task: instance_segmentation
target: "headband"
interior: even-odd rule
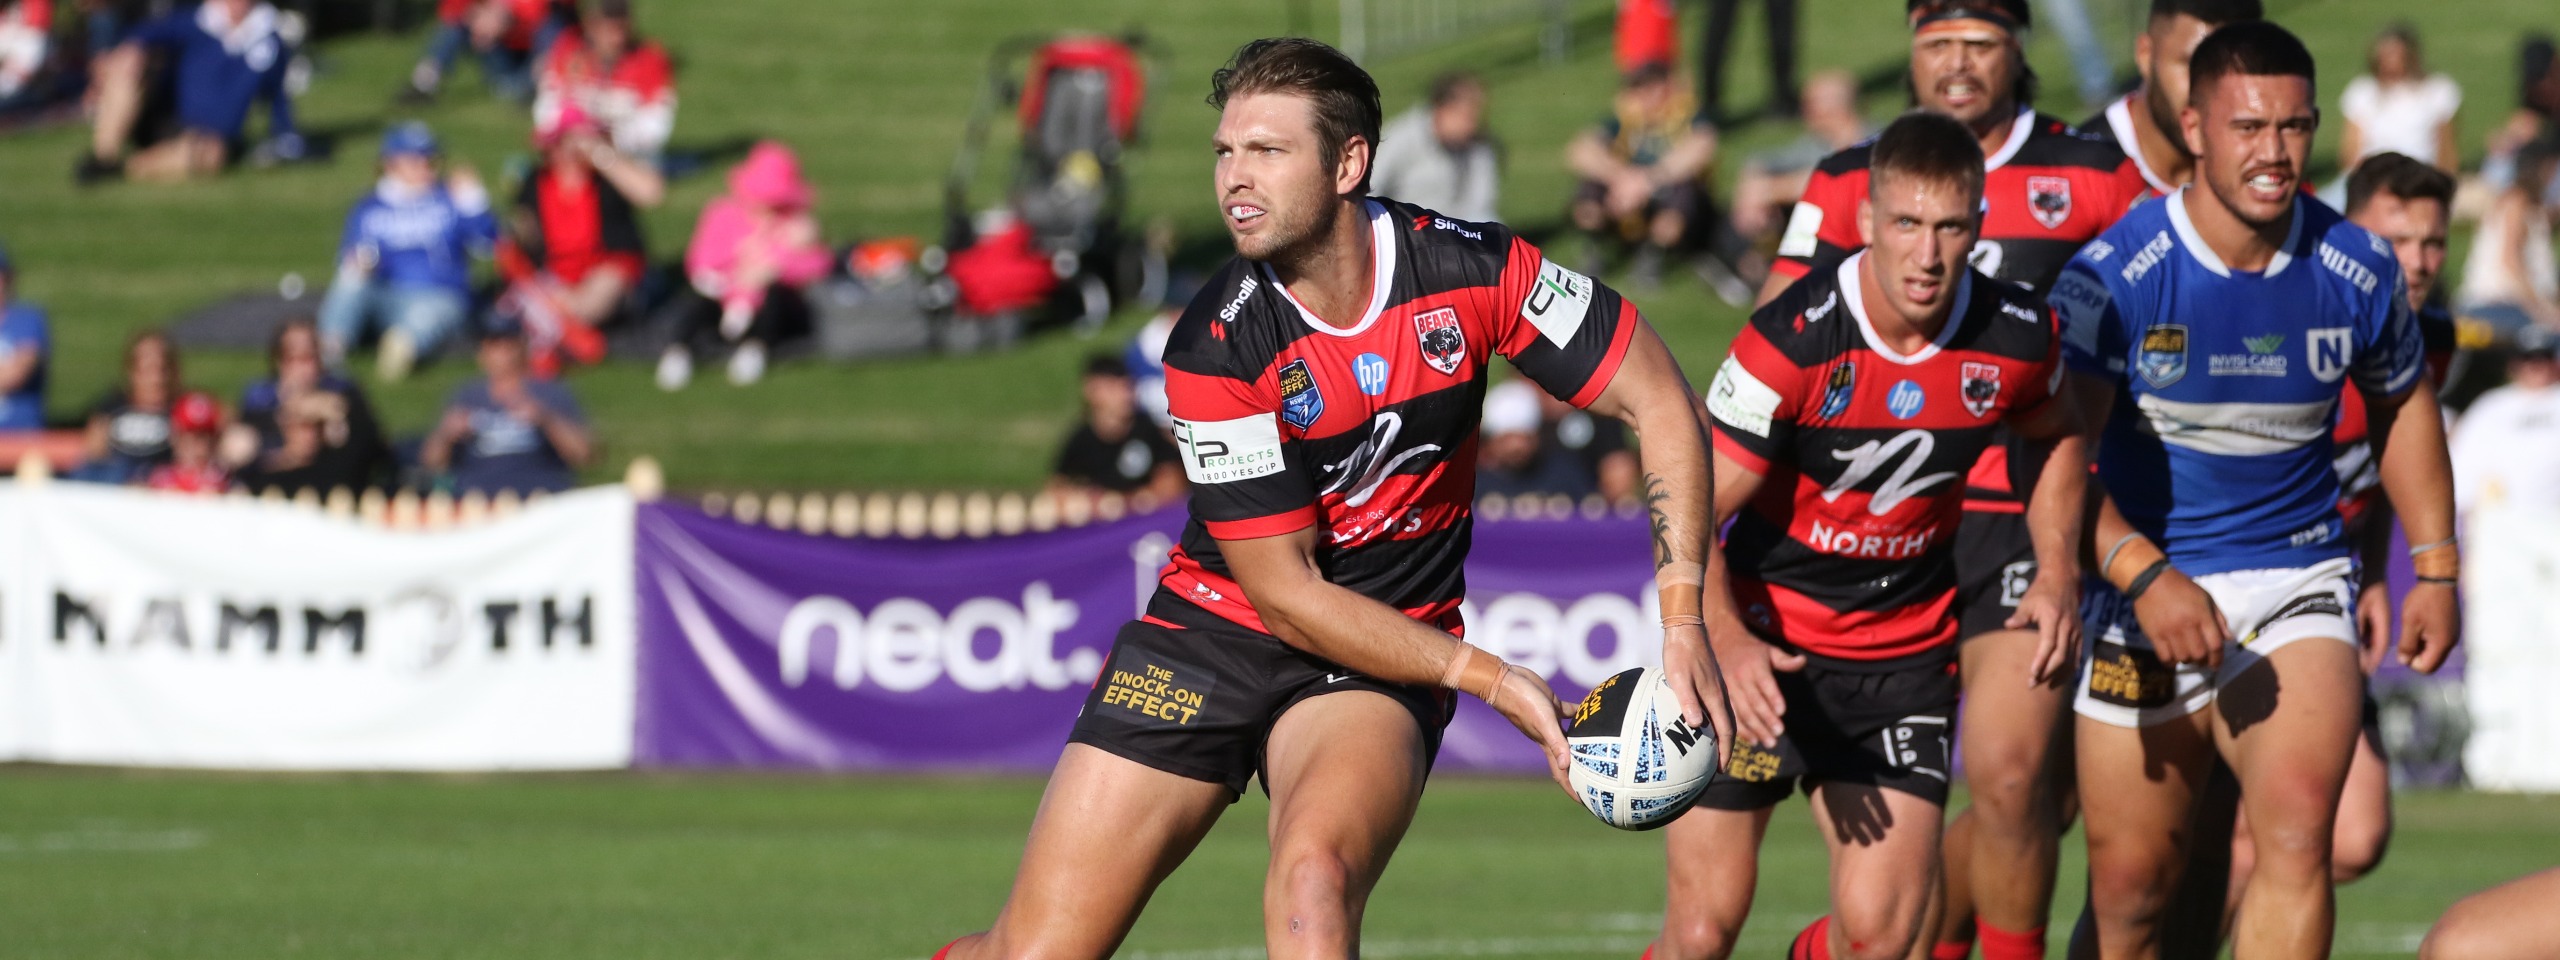
[[[1958,20],[1979,20],[1990,24],[2007,33],[2016,34],[2019,28],[2016,19],[2004,11],[1986,7],[1948,5],[1937,7],[1921,14],[1912,22],[1914,33],[1925,32],[1931,25]]]

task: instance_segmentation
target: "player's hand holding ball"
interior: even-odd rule
[[[1573,724],[1564,735],[1572,756],[1567,787],[1594,817],[1619,829],[1646,830],[1666,825],[1692,806],[1720,767],[1722,741],[1713,731],[1685,722],[1666,669],[1649,667],[1626,670],[1597,684],[1573,710]]]

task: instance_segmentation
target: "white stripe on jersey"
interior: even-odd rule
[[[2166,444],[2212,455],[2256,456],[2288,452],[2328,438],[2335,399],[2306,403],[2180,402],[2143,392],[2135,400],[2145,418],[2136,425],[2142,430],[2157,436]]]

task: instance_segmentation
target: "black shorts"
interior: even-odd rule
[[[1960,638],[1967,638],[2007,629],[2006,623],[2036,575],[2037,565],[2024,514],[1968,511],[1963,513],[1954,539],[1954,563],[1958,581],[1956,606]]]
[[[1917,658],[1901,666],[1859,664],[1855,670],[1839,669],[1839,661],[1814,660],[1801,671],[1775,675],[1785,703],[1784,728],[1773,751],[1742,742],[1734,745],[1725,772],[1714,779],[1699,801],[1700,806],[1733,811],[1761,810],[1784,801],[1800,783],[1806,791],[1825,783],[1861,784],[1897,790],[1943,806],[1948,796],[1952,733],[1961,686],[1952,662],[1939,655]]]
[[[1170,773],[1223,786],[1240,796],[1250,778],[1262,771],[1265,740],[1279,717],[1297,703],[1319,695],[1356,690],[1382,693],[1411,712],[1424,740],[1426,762],[1435,755],[1455,702],[1444,690],[1376,681],[1296,649],[1273,637],[1241,629],[1176,629],[1141,620],[1124,625],[1068,739]]]

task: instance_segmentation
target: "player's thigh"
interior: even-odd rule
[[[2550,956],[2553,944],[2560,943],[2560,912],[2550,908],[2560,901],[2560,868],[2553,868],[2471,896],[2455,904],[2436,924],[2420,946],[2419,960],[2539,960]]]
[[[1348,905],[1364,900],[1411,821],[1429,770],[1432,745],[1413,707],[1382,691],[1356,689],[1310,697],[1288,706],[1276,721],[1265,746],[1263,776],[1272,800],[1269,828],[1272,851],[1271,881],[1288,901],[1335,898]]]
[[[1655,953],[1660,960],[1695,960],[1724,957],[1730,953],[1751,908],[1757,881],[1758,851],[1775,806],[1736,810],[1701,806],[1693,808],[1664,828],[1666,851],[1666,901],[1664,927]]]
[[[2392,829],[2391,788],[2388,761],[2379,745],[2379,730],[2371,723],[2363,724],[2338,805],[2333,848],[2333,868],[2340,883],[2355,879],[2377,867],[2387,849]]]
[[[1813,807],[1830,855],[1833,916],[1846,941],[1882,944],[1885,952],[1901,954],[1918,934],[1937,874],[1944,813],[1943,801],[1871,784],[1832,781],[1813,787]]]
[[[2059,771],[2054,767],[2054,745],[2064,730],[2069,688],[2061,677],[2035,686],[2028,683],[2038,637],[2035,632],[2005,630],[1971,637],[1960,648],[1965,690],[1964,721],[1958,732],[1966,761],[1966,776],[1976,808],[1988,806],[1995,817],[2011,822],[2049,805]]]
[[[2122,726],[2082,716],[2075,721],[2077,788],[2088,842],[2093,905],[2100,915],[2122,917],[2157,916],[2186,858],[2182,840],[2189,835],[2193,807],[2216,757],[2207,717],[2198,712],[2141,727]]]
[[[1236,796],[1223,785],[1175,775],[1080,743],[1069,743],[1052,774],[1031,830],[1010,897],[979,950],[984,957],[1100,958],[1111,955],[1158,884],[1187,856]]]
[[[2313,636],[2290,642],[2234,672],[2220,686],[2212,716],[2217,743],[2239,781],[2260,871],[2267,868],[2265,853],[2274,850],[2303,850],[2316,839],[2320,859],[2326,859],[2337,806],[2360,729],[2362,677],[2352,644],[2337,638]]]

